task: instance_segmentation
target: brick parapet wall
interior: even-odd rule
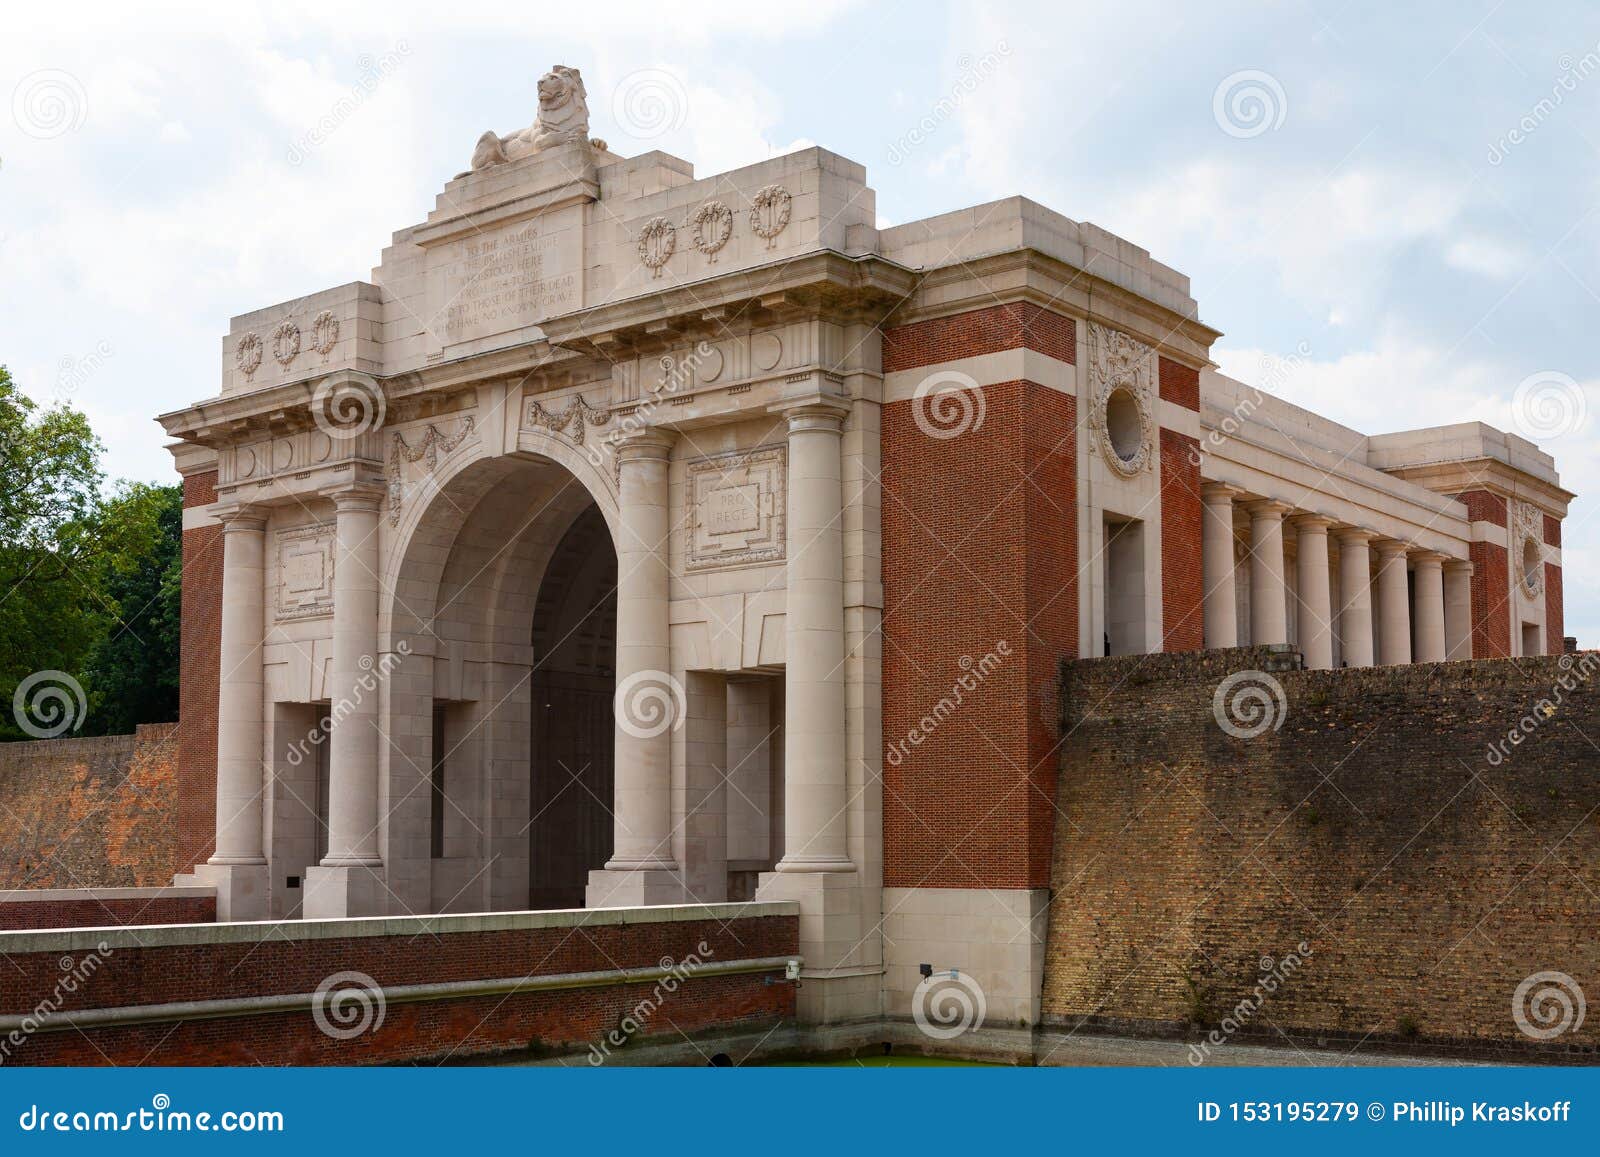
[[[176,820],[176,842],[169,872],[185,872],[207,859],[214,849],[218,694],[222,569],[222,532],[218,524],[187,528],[182,535],[181,648],[180,664]],[[184,476],[183,501],[186,512],[215,503],[215,471]]]
[[[177,724],[154,724],[138,726],[134,735],[65,738],[0,744],[0,814],[7,818],[0,830],[0,889],[48,889],[99,887],[148,887],[170,884],[176,840],[173,821],[176,800]]]
[[[751,971],[717,974],[715,967],[795,955],[799,920],[791,905],[756,905],[521,914],[54,933],[0,933],[0,948],[15,964],[0,981],[0,1016],[27,1016],[49,995],[55,1005],[41,1030],[10,1051],[7,1064],[354,1064],[421,1060],[444,1061],[512,1051],[572,1049],[598,1042],[648,999],[659,1005],[641,1019],[645,1038],[774,1025],[794,1017],[794,984],[782,982],[782,962]],[[315,993],[331,976],[359,972],[384,993],[382,1022],[344,1040],[319,1030],[309,1004],[259,1011],[73,1029],[70,1014],[199,1001],[250,1001]],[[574,974],[657,969],[683,965],[684,978],[665,989],[656,980],[567,982]],[[474,993],[474,982],[559,976],[564,987]],[[59,991],[63,957],[94,961],[72,993]],[[463,985],[462,994],[406,995],[406,985]],[[710,966],[700,976],[692,956]]]
[[[1277,674],[1287,705],[1278,730],[1243,739],[1224,733],[1214,716],[1214,692],[1226,675],[1269,666],[1269,654],[1246,649],[1080,662],[1066,665],[1060,806],[1043,1000],[1045,1019],[1061,1025],[1178,1033],[1208,1030],[1254,991],[1264,958],[1279,963],[1304,940],[1311,952],[1243,1030],[1275,1040],[1366,1039],[1366,1046],[1460,1049],[1570,1059],[1600,1050],[1600,1024],[1539,1045],[1519,1032],[1511,1016],[1512,996],[1525,978],[1541,971],[1564,971],[1592,992],[1600,962],[1600,806],[1591,737],[1600,731],[1600,654]],[[1538,706],[1560,686],[1561,703],[1548,717]],[[1507,732],[1525,729],[1528,736],[1511,746]]]
[[[918,426],[912,400],[887,404],[883,413],[884,672],[883,681],[885,884],[894,887],[1041,888],[1048,878],[1055,768],[1054,700],[1057,664],[1078,650],[1075,398],[1031,382],[1007,382],[985,387],[983,421],[953,438],[931,437]],[[1001,661],[945,718],[940,703],[991,653]]]

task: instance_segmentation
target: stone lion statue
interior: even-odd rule
[[[523,158],[560,144],[587,139],[589,117],[584,86],[579,70],[557,64],[538,81],[538,113],[533,125],[503,137],[489,130],[480,138],[472,155],[471,170],[476,171]]]

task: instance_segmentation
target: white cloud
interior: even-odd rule
[[[1479,236],[1464,236],[1450,242],[1445,251],[1445,262],[1453,268],[1495,279],[1510,278],[1526,271],[1533,257],[1522,248],[1491,237]]]

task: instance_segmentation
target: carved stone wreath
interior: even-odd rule
[[[709,263],[714,263],[718,252],[730,238],[733,221],[733,212],[721,200],[711,200],[702,205],[691,220],[692,232],[692,243],[695,249],[705,254]]]
[[[314,319],[312,331],[312,347],[320,356],[327,357],[339,340],[340,324],[338,317],[328,310],[323,310]]]
[[[431,476],[436,467],[441,453],[446,455],[456,450],[475,429],[475,417],[468,415],[454,434],[447,437],[433,424],[427,426],[417,446],[410,445],[400,431],[394,431],[388,466],[388,504],[391,525],[398,525],[405,495],[405,488],[402,477],[404,463],[423,462],[426,474]]]
[[[776,237],[782,232],[789,222],[792,210],[792,196],[786,188],[778,184],[761,187],[752,200],[749,216],[752,232],[767,241],[767,247],[772,248]]]
[[[1154,458],[1155,424],[1155,403],[1151,348],[1129,335],[1113,328],[1090,323],[1090,339],[1094,355],[1091,365],[1091,393],[1093,401],[1091,432],[1104,460],[1118,473],[1126,477],[1136,476],[1150,466]],[[1137,408],[1139,424],[1139,444],[1132,456],[1126,457],[1117,451],[1109,426],[1109,406],[1115,394],[1126,391]]]
[[[260,367],[263,358],[264,345],[260,337],[255,332],[249,332],[240,339],[236,347],[236,366],[248,380]]]
[[[659,277],[662,269],[675,251],[676,239],[676,228],[663,217],[656,217],[646,224],[641,231],[638,242],[638,250],[641,262],[653,271],[653,276]]]
[[[301,347],[301,334],[299,328],[292,321],[285,319],[276,327],[273,337],[273,353],[276,361],[286,369],[299,354]]]

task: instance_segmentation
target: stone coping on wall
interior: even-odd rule
[[[793,901],[671,905],[392,917],[119,927],[0,932],[0,952],[13,955],[34,952],[67,952],[108,948],[155,948],[185,945],[327,940],[395,936],[439,936],[467,933],[715,920],[720,922],[761,917],[799,916],[799,904]],[[210,889],[191,889],[207,895]]]
[[[206,899],[216,894],[212,886],[157,886],[153,887],[102,887],[35,889],[0,889],[0,905],[36,902],[98,902],[128,900]]]

